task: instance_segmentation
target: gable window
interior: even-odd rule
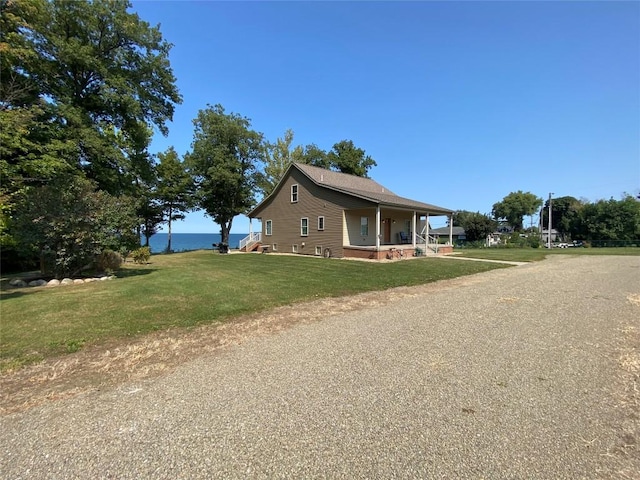
[[[265,230],[265,235],[270,236],[272,235],[272,220],[268,220],[266,221]]]
[[[361,217],[361,219],[360,232],[361,236],[368,236],[369,232],[368,217]]]
[[[298,186],[299,185],[295,184],[291,186],[291,203],[295,203],[298,202]]]
[[[325,217],[323,216],[319,216],[318,219],[318,230],[320,231],[324,230],[325,221]]]
[[[301,236],[308,236],[308,218],[306,217],[302,218],[301,217],[300,228],[300,232]]]

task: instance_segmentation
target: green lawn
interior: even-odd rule
[[[181,328],[224,321],[234,316],[311,299],[387,289],[393,287],[421,284],[505,267],[498,264],[425,258],[389,263],[360,262],[297,256],[246,254],[220,255],[207,250],[167,255],[154,255],[148,265],[127,264],[115,280],[72,286],[6,289],[6,279],[0,292],[1,335],[0,342],[0,371],[53,356],[75,351],[88,345],[135,336],[170,327]]]
[[[519,261],[526,262],[543,260],[548,255],[632,255],[636,256],[640,255],[640,248],[636,247],[620,247],[618,248],[555,248],[550,250],[545,248],[494,248],[472,249],[456,249],[456,253],[465,257],[509,261]]]

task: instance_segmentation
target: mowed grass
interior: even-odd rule
[[[393,287],[415,285],[482,272],[506,266],[497,264],[427,258],[395,262],[362,262],[299,256],[247,254],[220,255],[209,251],[197,251],[176,254],[152,256],[149,265],[126,264],[115,280],[70,286],[12,289],[3,289],[0,293],[0,370],[5,370],[84,348],[89,345],[141,335],[161,329],[183,328],[225,321],[239,315],[318,298],[349,295],[361,292],[383,290]]]
[[[575,248],[555,248],[550,250],[545,248],[495,248],[473,249],[457,249],[456,253],[464,257],[494,260],[527,262],[543,260],[549,255],[623,255],[640,256],[640,247],[593,248]]]

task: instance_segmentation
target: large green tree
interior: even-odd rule
[[[5,109],[21,108],[41,123],[35,133],[25,130],[22,141],[30,155],[18,155],[22,149],[18,148],[6,160],[11,165],[41,161],[50,148],[51,141],[62,142],[64,154],[56,156],[96,181],[99,187],[112,193],[121,193],[130,183],[126,149],[139,149],[148,143],[150,124],[167,134],[166,122],[172,119],[175,104],[181,101],[168,60],[170,46],[162,37],[158,27],[152,27],[134,14],[127,11],[130,6],[127,0],[79,0],[73,1],[7,0],[2,2],[3,31],[2,38],[2,62],[3,87],[0,91],[0,104]],[[13,170],[18,173],[34,169],[22,166]]]
[[[251,129],[250,119],[234,113],[226,113],[223,107],[218,104],[199,111],[193,122],[195,129],[191,152],[186,155],[186,163],[194,179],[196,189],[198,206],[220,226],[222,243],[228,244],[230,230],[235,216],[246,212],[254,206],[255,200],[257,164],[264,159],[263,135]]]
[[[264,169],[257,177],[258,188],[266,198],[271,193],[282,178],[287,169],[294,160],[293,151],[291,146],[294,136],[293,130],[288,129],[282,138],[278,138],[275,143],[265,142]]]
[[[195,204],[193,184],[193,180],[185,165],[173,147],[169,147],[166,151],[157,155],[159,160],[157,167],[158,181],[156,192],[156,196],[165,220],[168,226],[168,238],[166,251],[171,253],[172,229],[172,221],[181,220],[185,218],[185,214],[191,210]]]
[[[12,219],[19,215],[17,200],[27,191],[46,185],[65,185],[56,178],[91,178],[100,190],[116,195],[139,195],[139,181],[149,166],[150,156],[145,152],[154,127],[165,135],[176,104],[181,102],[169,61],[170,44],[164,41],[159,30],[128,11],[130,4],[125,0],[0,0],[0,170],[0,239],[4,245],[14,244]]]
[[[523,227],[523,217],[527,215],[532,215],[536,213],[542,204],[542,199],[529,192],[524,192],[520,191],[510,193],[504,197],[502,201],[494,204],[492,209],[492,213],[495,218],[505,220],[517,231],[522,231]]]
[[[340,172],[364,177],[368,177],[368,173],[369,169],[377,164],[364,150],[355,146],[352,140],[343,140],[333,145],[332,149],[327,155],[328,161],[332,168]]]
[[[462,227],[465,231],[466,239],[471,242],[475,241],[484,240],[487,236],[495,231],[497,227],[497,221],[491,218],[487,215],[477,212],[463,211],[456,211],[453,216],[453,225]]]
[[[583,206],[582,202],[574,197],[570,196],[565,196],[551,199],[552,228],[558,231],[564,240],[576,226],[576,224],[579,220],[580,212]],[[546,200],[542,211],[541,221],[544,229],[548,228],[549,204],[549,200]]]
[[[295,147],[292,153],[292,158],[294,162],[306,164],[321,168],[330,169],[331,167],[328,159],[327,152],[322,149],[315,144],[309,144],[305,146],[300,145]]]
[[[638,241],[640,237],[640,201],[626,193],[620,201],[612,198],[608,200],[600,200],[596,202],[583,204],[578,213],[578,220],[573,222],[570,232],[571,238],[575,240],[602,241]]]

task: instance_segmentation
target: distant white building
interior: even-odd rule
[[[549,239],[549,230],[547,229],[543,229],[541,235],[541,240],[544,244],[548,243]],[[556,229],[552,228],[551,231],[551,241],[552,243],[557,241],[559,237],[559,233]]]

